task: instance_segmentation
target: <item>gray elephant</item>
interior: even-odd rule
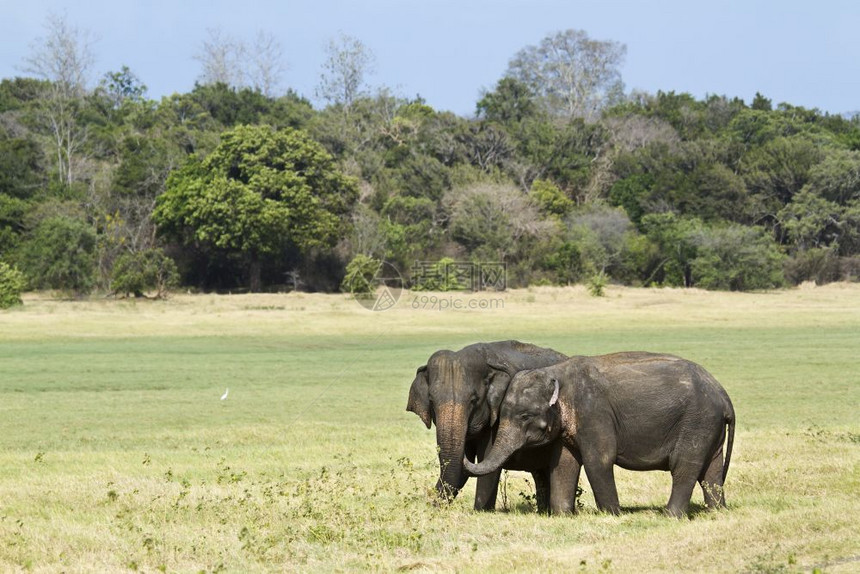
[[[441,474],[435,488],[441,497],[449,499],[455,497],[468,478],[463,472],[461,460],[465,459],[481,461],[491,446],[492,428],[496,421],[491,419],[491,413],[497,413],[512,376],[519,370],[548,366],[566,360],[567,356],[553,350],[511,340],[497,342],[472,344],[458,351],[442,350],[435,352],[424,366],[419,368],[410,389],[407,410],[416,413],[428,428],[435,422]],[[478,480],[474,508],[478,510],[494,510],[502,466],[507,469],[531,471],[534,478],[539,511],[545,510],[548,499],[548,468],[553,450],[551,445],[539,448],[523,450],[512,456],[506,463]],[[504,365],[504,369],[494,368],[491,364]]]
[[[474,476],[492,474],[521,448],[556,443],[550,475],[550,511],[556,512],[572,511],[565,490],[575,489],[583,464],[598,508],[615,515],[620,511],[613,471],[613,465],[632,470],[662,470],[671,472],[673,489],[665,511],[672,516],[685,516],[696,482],[702,486],[706,507],[725,507],[723,486],[730,462],[735,426],[734,410],[726,391],[705,369],[694,363],[671,355],[633,352],[590,357],[575,357],[554,366],[520,372],[514,375],[500,409],[500,422],[492,449],[480,464],[464,461],[466,472]],[[492,368],[505,369],[505,364],[494,364]]]

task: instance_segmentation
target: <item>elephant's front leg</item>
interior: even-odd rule
[[[616,515],[620,514],[620,507],[614,475],[614,458],[605,453],[614,451],[608,448],[600,450],[591,448],[582,453],[585,471],[594,494],[595,501],[599,510]]]
[[[581,463],[570,449],[563,445],[562,441],[558,441],[552,452],[550,464],[550,513],[555,514],[575,513],[576,509],[576,494],[581,467]]]
[[[616,515],[620,514],[620,506],[618,498],[616,485],[614,479],[613,464],[603,465],[589,464],[586,460],[585,468],[588,479],[594,493],[595,501],[599,510],[605,512]]]
[[[474,509],[480,511],[493,511],[495,507],[501,473],[501,468],[495,472],[477,478]],[[484,459],[491,447],[490,434],[491,433],[487,432],[482,434],[476,442],[477,460],[479,462]]]

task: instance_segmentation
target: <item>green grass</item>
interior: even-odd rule
[[[860,567],[860,364],[860,286],[835,285],[824,288],[755,294],[608,288],[606,298],[591,298],[584,289],[538,289],[502,294],[503,308],[481,311],[416,311],[407,297],[393,310],[375,314],[340,295],[179,296],[167,301],[64,302],[30,296],[23,307],[0,313],[0,571],[230,571],[536,571],[639,572],[656,571],[851,572]],[[544,517],[532,512],[528,474],[508,472],[500,502],[507,510],[491,514],[471,512],[473,484],[450,506],[438,507],[430,491],[437,474],[434,434],[403,408],[414,372],[435,349],[514,337],[570,353],[591,354],[634,349],[673,352],[701,363],[723,383],[734,401],[739,425],[726,488],[729,510],[713,513],[702,510],[701,492],[694,493],[692,517],[677,522],[659,513],[669,496],[668,474],[617,471],[622,517],[599,515],[584,477],[583,511],[576,517]]]

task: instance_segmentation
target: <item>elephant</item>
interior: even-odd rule
[[[550,512],[574,512],[568,498],[570,489],[575,489],[583,465],[599,509],[617,515],[620,509],[613,471],[614,464],[631,471],[662,470],[671,472],[672,492],[664,511],[670,516],[681,517],[686,515],[696,481],[702,486],[706,507],[725,507],[723,486],[730,463],[735,427],[735,413],[729,396],[717,380],[700,365],[673,355],[638,352],[623,352],[592,357],[576,356],[554,366],[517,372],[508,367],[512,380],[500,408],[498,430],[493,444],[483,461],[477,464],[464,460],[465,472],[472,477],[492,474],[520,449],[555,444],[550,471]],[[506,365],[491,362],[491,368],[504,369]]]
[[[469,478],[463,474],[461,461],[465,458],[481,461],[490,447],[495,420],[491,420],[491,412],[497,412],[512,376],[520,369],[544,367],[566,360],[567,356],[553,350],[513,340],[472,344],[458,351],[440,350],[432,354],[426,364],[418,368],[410,389],[406,410],[417,414],[429,430],[435,422],[440,474],[435,488],[442,499],[452,500]],[[545,510],[549,496],[547,471],[552,450],[551,445],[534,449],[525,449],[510,458],[503,467],[508,469],[531,471],[534,478],[538,510]],[[501,468],[497,469],[478,479],[474,506],[475,510],[494,510]],[[505,364],[505,369],[492,368],[491,364]]]

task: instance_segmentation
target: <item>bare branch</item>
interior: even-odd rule
[[[243,61],[246,53],[246,48],[242,42],[236,40],[219,29],[211,28],[207,30],[208,38],[204,41],[200,52],[193,57],[200,62],[203,68],[197,80],[202,84],[214,84],[221,83],[235,87],[243,86],[245,82]]]
[[[44,80],[50,81],[63,98],[80,97],[86,93],[90,70],[95,60],[92,48],[95,39],[89,31],[80,29],[70,24],[65,17],[52,13],[46,19],[45,25],[46,35],[36,40],[31,46],[31,55],[25,59],[24,71]]]
[[[582,30],[568,30],[548,36],[537,46],[529,46],[519,51],[509,62],[507,75],[525,83],[537,94],[551,113],[568,118],[580,117],[590,120],[596,119],[601,109],[619,97],[624,92],[619,69],[626,54],[626,47],[618,42],[593,40]]]
[[[349,108],[354,101],[364,93],[366,76],[372,74],[375,58],[371,50],[358,39],[341,33],[339,37],[330,41],[326,49],[328,58],[324,65],[319,84],[316,91],[316,96],[330,104],[339,105]]]
[[[267,96],[273,97],[277,94],[279,86],[286,68],[281,45],[274,36],[262,30],[258,32],[252,52],[250,56],[251,62],[251,86]]]

